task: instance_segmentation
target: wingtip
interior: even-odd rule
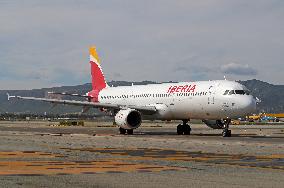
[[[5,93],[7,94],[8,102],[10,99],[10,94],[9,93]]]
[[[12,96],[8,93],[6,93],[8,98],[8,102],[11,98],[16,98],[16,96]]]
[[[256,99],[256,103],[261,103],[262,102],[261,99],[260,100],[257,96]]]

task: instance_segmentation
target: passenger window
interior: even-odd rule
[[[230,90],[228,94],[230,95],[235,94],[234,90],[231,90],[231,92]]]

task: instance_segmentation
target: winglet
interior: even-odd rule
[[[12,96],[8,93],[7,92],[8,101],[12,98],[16,98],[16,96]]]
[[[260,100],[257,96],[256,99],[256,103],[261,103],[262,102],[261,99]]]

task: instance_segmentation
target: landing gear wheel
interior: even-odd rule
[[[120,128],[119,129],[120,134],[126,134],[126,129]]]
[[[190,135],[191,129],[189,125],[187,124],[188,125],[183,126],[184,130],[183,133],[184,131],[184,135]]]
[[[188,124],[184,123],[185,124],[179,124],[177,127],[177,134],[180,135],[190,135],[191,129],[191,128]]]
[[[222,134],[223,137],[231,137],[231,130],[229,130],[229,125],[231,121],[231,119],[225,119],[224,122],[223,126],[224,124],[224,128]]]
[[[222,133],[222,136],[225,137],[231,137],[231,130],[225,129],[224,129]]]
[[[126,130],[128,135],[133,135],[133,129],[129,129],[127,130]]]
[[[180,123],[177,127],[177,133],[178,135],[182,135],[183,133],[183,125],[181,124]]]

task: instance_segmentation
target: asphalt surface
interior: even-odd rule
[[[134,135],[118,135],[118,129],[108,122],[86,123],[84,127],[62,127],[52,126],[57,123],[45,122],[0,122],[0,187],[284,187],[284,125],[247,125],[231,126],[232,132],[232,138],[221,138],[221,130],[213,130],[203,125],[192,125],[192,134],[186,136],[176,135],[176,123],[144,123],[141,128],[135,130]]]

